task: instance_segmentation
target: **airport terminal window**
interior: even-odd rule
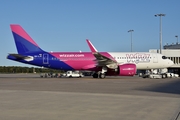
[[[175,61],[176,64],[178,64],[178,60],[179,62],[178,57],[175,57],[176,60]]]
[[[171,58],[174,63],[174,57]]]

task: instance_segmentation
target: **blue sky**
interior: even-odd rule
[[[150,49],[159,49],[159,17],[154,17],[155,14],[162,13],[166,14],[166,16],[162,18],[163,34],[163,46],[167,43],[174,43],[177,41],[175,35],[180,35],[180,0],[1,0],[0,3],[0,51],[0,66],[28,66],[26,65],[11,61],[5,58],[10,53],[15,53],[17,52],[11,31],[9,25],[12,24],[20,24],[37,43],[43,50],[50,51],[82,51],[90,51],[85,40],[88,38],[99,51],[119,51],[128,52],[131,50],[130,43],[130,35],[127,31],[133,28],[133,51],[141,52],[142,51],[146,52]]]

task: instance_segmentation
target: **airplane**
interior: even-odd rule
[[[88,39],[86,40],[91,52],[47,52],[41,49],[38,45],[26,32],[20,25],[16,24],[12,24],[10,25],[18,53],[10,53],[7,57],[7,59],[27,64],[48,68],[63,70],[67,71],[68,70],[92,71],[94,71],[93,78],[104,78],[107,76],[134,76],[136,73],[137,69],[143,70],[151,69],[155,69],[166,68],[172,66],[174,63],[165,56],[161,54],[157,53],[141,52],[98,52],[96,48],[93,45]]]

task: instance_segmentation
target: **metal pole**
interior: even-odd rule
[[[131,33],[131,53],[133,51],[132,48],[132,43],[133,45],[132,40],[132,31]]]
[[[160,38],[159,37],[160,40],[160,52],[158,53],[162,54],[162,16],[165,16],[165,14],[156,14],[155,17],[159,16],[160,18],[160,36],[159,34]]]
[[[160,54],[162,54],[162,18],[160,14]]]
[[[132,32],[135,30],[130,30],[127,32],[131,32],[131,53],[133,50],[133,45],[132,36]]]
[[[178,43],[178,35],[174,36],[177,38],[177,45]]]

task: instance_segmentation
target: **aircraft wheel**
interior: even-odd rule
[[[104,79],[105,77],[105,73],[100,73],[99,78],[100,78]]]
[[[165,73],[164,75],[163,73],[162,78],[166,78]]]

